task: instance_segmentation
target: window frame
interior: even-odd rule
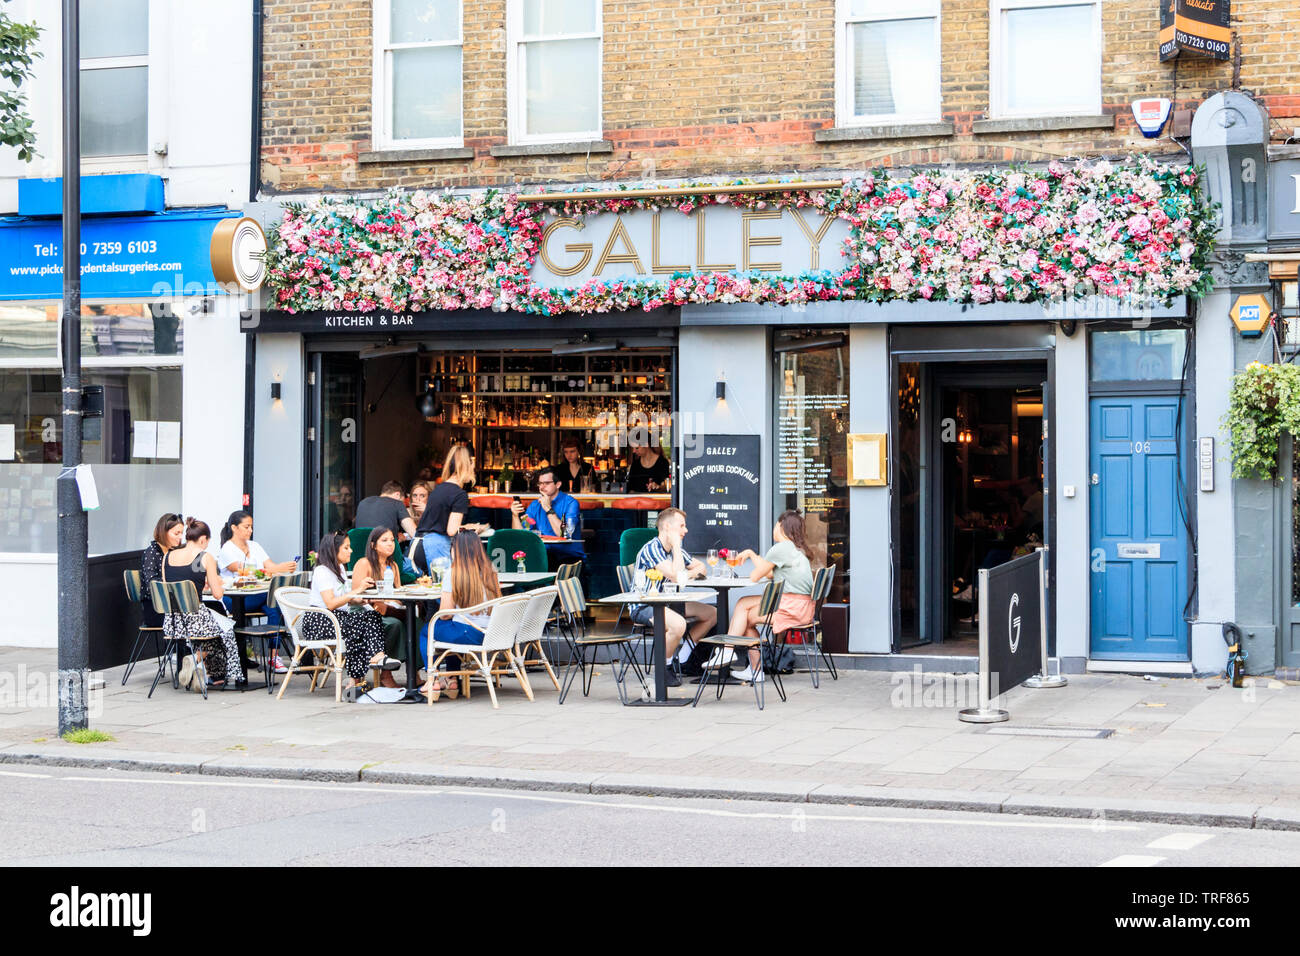
[[[388,42],[391,32],[391,0],[372,0],[372,147],[375,151],[416,149],[457,148],[464,146],[465,103],[464,24],[464,0],[458,0],[458,38],[454,41],[439,41],[395,43]],[[393,136],[389,107],[391,100],[391,58],[387,55],[395,50],[436,48],[434,47],[458,47],[461,52],[461,75],[459,115],[459,133],[455,136],[400,139]]]
[[[128,368],[147,367],[162,368],[183,366],[185,357],[183,339],[181,351],[170,354],[82,355],[81,362],[82,368]],[[63,357],[63,338],[56,331],[54,356],[0,356],[0,373],[6,370],[61,369]],[[143,301],[158,301],[150,298],[120,296],[116,297],[98,297],[82,300],[83,308],[98,305],[115,306],[128,305],[133,306]],[[10,306],[61,309],[61,301],[45,299],[0,300],[0,306]],[[173,311],[182,310],[186,316],[193,314],[185,305],[199,297],[163,297],[173,305]],[[52,323],[57,331],[59,326],[57,318]]]
[[[847,128],[887,124],[933,123],[942,120],[942,14],[940,0],[905,0],[904,9],[898,7],[868,16],[852,17],[848,15],[851,0],[836,0],[835,13],[835,43],[834,47],[836,86],[836,127]],[[932,18],[934,22],[934,44],[936,49],[935,72],[937,97],[932,111],[917,113],[855,114],[853,106],[853,53],[849,37],[853,24],[900,20],[914,20]]]
[[[603,138],[603,83],[604,69],[603,0],[591,0],[595,7],[596,23],[594,32],[549,35],[526,38],[523,32],[523,0],[507,0],[507,60],[508,142],[510,146],[595,141]],[[588,130],[572,130],[559,133],[527,135],[526,130],[526,91],[523,78],[526,74],[522,60],[526,43],[577,39],[596,39],[597,47],[596,115],[599,121],[597,129]]]
[[[989,115],[991,119],[1017,119],[1050,116],[1080,116],[1101,115],[1103,106],[1102,71],[1104,44],[1101,17],[1101,0],[989,0]],[[1052,108],[1046,111],[1011,111],[1006,106],[1006,96],[1010,85],[1004,71],[1005,39],[1003,33],[1003,15],[1009,11],[1028,9],[1057,8],[1067,6],[1091,6],[1094,43],[1093,58],[1096,69],[1095,99],[1084,108],[1078,109]]]
[[[155,153],[155,146],[167,142],[165,121],[168,101],[167,56],[154,56],[155,51],[166,51],[168,47],[168,3],[148,0],[147,53],[138,55],[105,57],[80,57],[78,63],[79,75],[88,70],[139,67],[146,67],[146,140],[144,153],[95,156],[81,155],[82,174],[96,174],[156,171],[164,166],[167,153]]]

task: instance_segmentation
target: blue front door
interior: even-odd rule
[[[1188,643],[1184,609],[1187,599],[1187,535],[1180,505],[1177,396],[1093,398],[1090,404],[1091,656],[1098,659],[1131,660],[1188,660]]]

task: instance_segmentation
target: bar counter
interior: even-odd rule
[[[619,541],[624,531],[636,527],[647,527],[650,514],[672,506],[672,497],[668,494],[642,494],[592,493],[571,495],[580,503],[582,523],[582,541],[586,555],[584,585],[590,598],[616,593],[620,590],[615,569],[619,561]],[[511,528],[510,506],[514,494],[470,493],[469,521],[486,523],[495,529]],[[525,507],[539,496],[534,492],[519,492],[518,496]]]
[[[644,511],[658,511],[671,506],[671,495],[659,493],[636,494],[600,493],[578,493],[570,495],[579,502],[581,509],[585,511],[601,508],[613,508]],[[504,508],[508,509],[514,495],[502,493],[488,493],[476,492],[469,496],[471,506],[491,509]],[[525,506],[538,497],[536,493],[529,492],[517,494]]]

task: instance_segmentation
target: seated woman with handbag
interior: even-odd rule
[[[445,611],[457,608],[470,608],[501,597],[501,589],[498,577],[477,534],[467,530],[458,532],[451,540],[452,561],[448,574],[443,580],[440,610]],[[457,614],[452,619],[438,617],[434,623],[432,638],[437,642],[471,645],[481,645],[490,617],[490,611],[471,614]],[[430,689],[433,696],[444,693],[454,700],[459,692],[459,680],[439,677]],[[427,660],[435,660],[426,643]],[[427,626],[421,637],[427,634]]]
[[[212,686],[243,683],[244,679],[233,632],[234,622],[204,603],[197,611],[189,613],[172,613],[164,616],[164,632],[169,638],[180,637],[186,638],[205,664]],[[215,558],[206,550],[212,533],[205,522],[190,517],[185,524],[185,545],[167,551],[162,561],[160,580],[167,583],[190,581],[201,599],[206,584],[215,600],[223,597],[223,584]],[[188,688],[193,675],[194,662],[192,658],[183,663],[178,678],[182,687]]]
[[[770,579],[784,583],[783,595],[771,618],[771,630],[774,635],[792,628],[806,626],[812,622],[815,612],[815,603],[812,597],[814,578],[812,566],[813,554],[806,540],[805,522],[799,512],[791,510],[781,514],[772,532],[774,544],[763,557],[749,548],[740,552],[741,563],[748,560],[754,565],[749,579],[755,583]],[[729,635],[756,637],[762,620],[759,614],[761,595],[750,595],[739,599],[730,619]],[[749,651],[749,666],[743,670],[730,672],[733,678],[744,681],[763,681],[765,677],[758,648]],[[725,663],[725,649],[714,653],[723,654],[721,660]]]
[[[369,606],[360,594],[374,584],[371,578],[354,575],[349,586],[345,569],[351,557],[351,546],[346,533],[329,533],[322,538],[317,549],[318,559],[311,578],[311,606],[334,612],[344,641],[344,665],[347,676],[344,687],[345,698],[351,702],[356,700],[358,687],[364,684],[368,668],[377,667],[384,671],[396,671],[402,663],[385,655],[383,647],[384,636],[381,616]],[[307,611],[302,617],[302,637],[307,640],[330,640],[334,635],[332,623],[326,615]]]

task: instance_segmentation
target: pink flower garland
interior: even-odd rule
[[[1024,171],[933,171],[899,179],[871,172],[839,189],[586,199],[579,190],[562,203],[523,204],[517,196],[491,191],[473,197],[393,191],[374,202],[327,198],[288,207],[267,252],[272,307],[283,310],[416,311],[488,307],[496,303],[531,314],[595,313],[699,303],[753,302],[792,305],[839,299],[896,300],[937,299],[956,302],[1051,301],[1095,293],[1167,302],[1179,294],[1205,295],[1210,284],[1207,259],[1214,240],[1213,210],[1201,202],[1198,171],[1137,158],[1124,163],[1050,163],[1044,174]],[[593,279],[576,288],[550,289],[534,285],[529,274],[538,254],[543,216],[578,216],[635,210],[674,209],[686,215],[702,206],[727,204],[753,209],[818,208],[848,221],[847,269],[786,276],[755,272],[679,273],[667,278]]]

